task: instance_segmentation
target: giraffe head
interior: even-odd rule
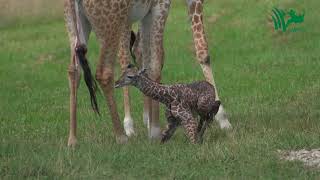
[[[135,65],[129,64],[124,72],[119,79],[115,83],[115,88],[118,88],[130,85],[134,85],[137,81],[138,77],[145,74],[146,70],[147,69],[143,69],[139,70],[134,66]]]

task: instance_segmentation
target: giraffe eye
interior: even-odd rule
[[[126,67],[129,69],[134,67],[134,65],[132,64],[130,64]]]
[[[127,77],[130,79],[131,79],[135,76],[132,75],[129,75],[128,73]]]

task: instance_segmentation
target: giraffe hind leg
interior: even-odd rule
[[[200,127],[200,123],[197,130],[197,132],[198,140],[197,138],[198,143],[203,143],[203,136],[205,131],[209,125],[209,122],[208,121],[201,118],[200,122],[202,122]]]
[[[163,143],[169,140],[172,136],[176,130],[180,123],[179,120],[172,116],[171,112],[167,109],[166,111],[166,115],[168,123],[167,126],[166,130],[163,131],[162,136],[161,143]]]
[[[181,120],[181,123],[185,130],[186,134],[187,135],[189,139],[192,144],[196,144],[198,142],[197,129],[197,123],[194,118],[192,118],[188,117],[190,118],[185,118]]]
[[[91,31],[91,26],[88,20],[84,14],[80,10],[77,17],[79,32],[77,32],[77,28],[74,27],[77,22],[74,22],[72,8],[72,4],[67,4],[72,1],[68,1],[65,5],[65,17],[66,25],[69,37],[71,53],[71,59],[70,64],[68,70],[68,74],[70,94],[70,125],[69,130],[68,147],[72,147],[76,146],[77,142],[76,134],[77,128],[77,91],[79,84],[81,72],[79,64],[79,57],[85,54],[85,49],[79,49],[76,55],[76,44],[82,44],[86,45]],[[81,38],[77,38],[77,36],[80,37]]]
[[[100,86],[103,91],[108,108],[111,118],[113,127],[114,135],[115,133],[117,143],[122,144],[127,142],[128,140],[123,127],[121,124],[117,108],[116,101],[114,95],[114,70],[116,57],[119,50],[119,44],[122,31],[118,31],[115,29],[106,29],[108,36],[103,36],[100,34],[97,35],[101,42],[109,42],[108,44],[100,43],[100,47],[99,58],[96,71],[96,78]],[[114,26],[119,25],[118,23]],[[104,21],[108,21],[108,19]]]
[[[171,104],[171,109],[172,115],[176,118],[181,120],[181,125],[184,127],[186,135],[187,135],[189,139],[192,144],[196,144],[198,142],[197,139],[198,138],[197,133],[198,133],[197,130],[198,127],[196,119],[193,116],[192,112],[188,109],[185,108],[182,103],[177,102],[175,102]]]
[[[97,65],[96,77],[104,93],[106,101],[112,121],[114,133],[115,134],[117,143],[122,144],[127,142],[128,140],[123,128],[121,125],[117,108],[116,102],[114,96],[114,65],[113,61],[115,56],[112,55],[112,53],[105,51],[106,47],[102,47],[100,50],[100,56],[98,66]]]

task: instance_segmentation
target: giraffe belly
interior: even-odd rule
[[[151,4],[151,1],[153,0],[132,0],[132,4],[129,13],[129,22],[132,23],[142,20],[148,13],[150,10],[152,2]]]

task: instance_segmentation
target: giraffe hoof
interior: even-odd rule
[[[161,139],[162,137],[162,135],[160,127],[151,127],[150,130],[149,138],[152,139]]]
[[[135,135],[134,127],[133,126],[133,122],[132,118],[125,118],[124,121],[124,129],[127,136],[130,137],[134,135]]]
[[[229,122],[225,122],[220,124],[220,128],[224,130],[231,130],[232,128],[232,126]]]
[[[76,137],[69,137],[68,142],[68,147],[73,148],[75,148],[77,145],[77,141]]]
[[[116,139],[117,144],[126,144],[128,141],[128,137],[127,136],[123,134],[124,135],[117,136]]]
[[[221,129],[228,130],[232,129],[232,126],[229,121],[226,113],[222,105],[220,105],[218,112],[215,117],[215,118],[218,122],[220,126]]]
[[[166,135],[162,135],[162,137],[160,143],[163,144],[167,142],[168,141],[168,137]]]
[[[204,141],[202,137],[201,139],[200,136],[197,140],[197,144],[203,144]]]

